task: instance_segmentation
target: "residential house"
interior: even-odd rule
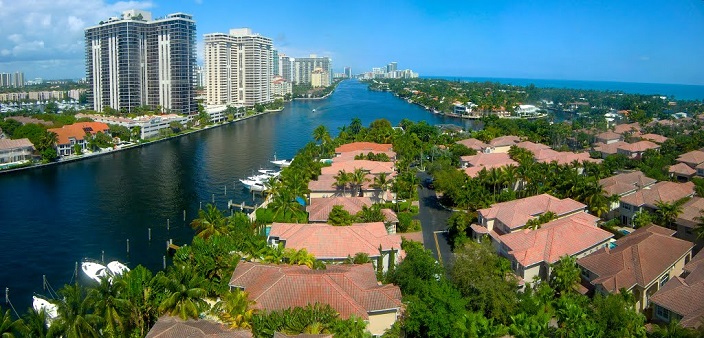
[[[329,166],[321,168],[321,175],[337,175],[340,171],[344,171],[348,173],[353,173],[355,170],[360,169],[372,175],[378,175],[382,173],[389,175],[393,174],[395,171],[395,167],[394,162],[385,162],[365,160],[350,160],[352,161],[334,162]]]
[[[664,136],[656,134],[648,133],[649,134],[644,134],[639,136],[641,139],[651,141],[658,144],[661,144],[668,140],[668,138]]]
[[[251,331],[242,329],[230,329],[224,324],[204,319],[193,320],[193,319],[183,320],[177,317],[169,316],[161,316],[147,334],[145,338],[181,338],[185,337],[194,338],[249,338],[254,337]]]
[[[457,144],[461,144],[467,147],[468,148],[476,150],[478,152],[483,152],[490,153],[491,151],[491,147],[487,144],[477,139],[473,138],[468,138],[470,139],[464,139],[456,142]]]
[[[636,300],[636,309],[641,312],[650,306],[650,298],[670,279],[680,275],[684,266],[691,258],[693,244],[673,237],[674,231],[653,224],[636,230],[630,234],[617,240],[613,248],[606,247],[578,260],[577,264],[581,268],[583,282],[593,291],[601,294],[616,293],[623,289],[631,292]]]
[[[614,132],[622,135],[626,133],[630,133],[633,135],[639,135],[641,130],[640,124],[636,123],[631,123],[629,124],[620,124],[615,126],[614,128]]]
[[[681,162],[676,164],[669,167],[668,169],[669,177],[674,178],[679,182],[686,182],[690,180],[698,172],[686,164]]]
[[[638,142],[621,145],[617,148],[617,153],[624,155],[630,159],[640,159],[644,153],[648,150],[659,150],[660,146],[658,144],[648,141],[638,141]]]
[[[270,245],[282,245],[286,248],[298,250],[305,249],[319,260],[329,262],[343,262],[349,257],[353,257],[358,253],[366,253],[378,269],[378,263],[382,263],[381,270],[386,271],[391,267],[399,263],[405,255],[401,247],[401,237],[396,234],[389,234],[384,222],[364,223],[358,223],[347,226],[334,226],[326,224],[278,223],[274,222],[271,227],[267,240]]]
[[[676,276],[671,279],[657,292],[650,299],[654,308],[653,315],[654,319],[668,323],[673,320],[677,320],[682,327],[694,329],[700,328],[704,319],[704,251],[700,251],[691,261],[684,266],[682,276]]]
[[[612,144],[623,140],[622,134],[611,131],[607,131],[596,135],[596,142],[602,143],[605,144]]]
[[[659,182],[645,189],[642,189],[632,194],[626,195],[620,198],[619,214],[621,218],[621,224],[625,226],[632,226],[633,219],[636,213],[643,211],[653,212],[658,209],[657,204],[659,202],[672,203],[680,200],[684,198],[694,196],[694,185],[692,182],[680,183],[666,181],[664,182]]]
[[[69,125],[65,125],[60,128],[52,128],[47,131],[52,132],[57,135],[56,151],[59,156],[67,156],[73,154],[75,145],[77,145],[84,151],[87,147],[87,143],[85,139],[85,135],[95,135],[99,132],[106,132],[110,129],[107,124],[99,122],[79,122]]]
[[[513,146],[522,141],[520,138],[516,136],[508,135],[510,136],[503,136],[492,139],[489,143],[489,145],[492,149],[492,153],[507,153],[511,146]]]
[[[657,182],[657,180],[647,177],[640,171],[632,171],[634,172],[623,173],[599,180],[599,184],[603,187],[606,197],[609,197],[615,195],[621,197],[632,194],[641,189],[648,188]],[[611,203],[609,212],[605,216],[606,219],[610,219],[620,217],[618,212],[620,203],[617,199]]]
[[[21,139],[0,139],[0,168],[7,167],[12,165],[25,163],[31,160],[33,152],[35,151],[34,145],[26,137]]]
[[[605,158],[610,155],[614,155],[618,153],[618,149],[623,146],[627,145],[628,143],[622,141],[618,141],[610,144],[596,143],[593,146],[594,151],[596,151],[600,153],[602,158]]]
[[[525,229],[502,235],[498,237],[499,254],[507,258],[511,261],[514,272],[525,281],[531,281],[537,278],[541,280],[548,280],[551,270],[551,265],[558,262],[560,258],[567,255],[580,258],[607,246],[613,234],[596,226],[599,218],[584,212],[574,214],[546,223],[536,230]]]
[[[372,200],[368,197],[329,197],[327,198],[311,198],[310,203],[306,208],[309,214],[308,219],[310,223],[327,223],[329,215],[333,208],[335,206],[339,205],[346,211],[352,215],[354,215],[361,211],[365,207],[371,207],[373,204]],[[386,216],[385,223],[390,234],[391,233],[395,233],[398,222],[398,218],[395,212],[390,209],[381,209],[382,213]]]
[[[479,153],[475,155],[465,156],[460,156],[460,165],[463,167],[466,174],[471,177],[476,177],[480,171],[484,169],[489,170],[496,168],[499,168],[511,165],[518,167],[519,163],[511,159],[507,153]]]
[[[682,211],[675,220],[675,224],[677,227],[676,237],[692,242],[696,244],[695,251],[701,250],[704,246],[704,240],[698,239],[695,230],[700,224],[704,223],[704,198],[698,197],[693,197],[682,205]]]
[[[506,234],[522,230],[528,221],[537,217],[549,211],[555,213],[559,219],[574,214],[585,212],[586,205],[569,198],[561,199],[552,196],[548,194],[539,195],[495,204],[488,208],[478,210],[478,223],[479,227],[484,228],[485,233],[491,233],[492,231],[500,235]]]
[[[679,156],[676,160],[676,162],[685,164],[694,169],[700,164],[704,163],[704,151],[695,150],[683,154]]]
[[[349,183],[342,186],[337,186],[336,174],[326,174],[318,176],[317,180],[311,180],[308,184],[309,194],[311,199],[318,198],[324,198],[337,196],[342,197],[359,197],[360,193],[357,187],[351,187]],[[383,190],[373,184],[375,176],[371,174],[366,174],[365,179],[361,186],[361,197],[370,197],[373,203],[378,203],[388,201],[393,201],[395,198],[395,194],[387,190]]]
[[[401,292],[399,287],[391,284],[381,285],[377,282],[375,270],[371,264],[350,264],[330,265],[324,270],[312,270],[305,266],[277,265],[267,265],[249,262],[241,262],[237,266],[229,283],[231,289],[238,288],[248,293],[248,299],[256,303],[252,306],[259,311],[274,311],[297,307],[304,307],[314,303],[328,304],[338,312],[343,319],[355,316],[368,322],[367,329],[372,335],[381,335],[394,324],[401,314]]]
[[[22,124],[22,125],[29,124],[29,123],[42,125],[47,126],[53,126],[53,122],[49,121],[42,120],[30,117],[22,116],[10,116],[5,118],[5,120],[14,120]]]
[[[392,151],[369,151],[360,150],[356,151],[343,152],[336,156],[331,160],[334,162],[342,162],[353,161],[358,156],[362,155],[375,154],[375,155],[384,154],[392,161],[395,161],[396,157],[396,153]]]
[[[336,155],[338,155],[346,152],[359,151],[363,151],[364,153],[371,152],[391,152],[393,147],[392,144],[382,144],[370,142],[354,142],[339,146],[335,150]]]

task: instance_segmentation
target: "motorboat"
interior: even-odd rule
[[[84,260],[81,265],[82,271],[91,279],[96,281],[100,283],[102,279],[108,277],[108,270],[106,266],[96,262],[88,260]]]
[[[266,190],[266,188],[263,184],[259,183],[254,183],[256,184],[253,184],[248,188],[252,191],[258,192],[262,192]]]
[[[130,269],[125,265],[118,261],[112,261],[107,264],[107,267],[108,273],[114,276],[122,275],[125,273],[130,271]]]
[[[50,322],[58,317],[57,305],[52,303],[46,299],[40,296],[34,295],[32,305],[33,309],[37,312],[41,312],[42,310],[46,313],[47,319],[47,324],[50,324]]]
[[[284,168],[290,166],[291,162],[291,161],[283,159],[281,160],[277,160],[269,161],[273,164],[278,167]]]

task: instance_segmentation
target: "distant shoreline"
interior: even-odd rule
[[[543,88],[561,88],[583,90],[593,90],[622,92],[630,94],[672,96],[679,100],[691,100],[700,101],[704,100],[704,85],[678,84],[649,83],[604,81],[572,80],[548,79],[508,78],[475,77],[453,76],[422,76],[421,79],[440,79],[452,81],[459,80],[465,82],[492,82],[511,85],[522,86],[527,86],[533,83],[536,87]]]

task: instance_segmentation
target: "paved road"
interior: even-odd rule
[[[419,172],[418,176],[423,184],[419,189],[419,195],[420,205],[418,218],[421,222],[424,244],[425,248],[432,251],[436,259],[442,263],[448,260],[451,256],[451,249],[447,241],[447,236],[445,231],[447,226],[447,219],[451,216],[452,212],[442,207],[439,203],[434,190],[425,187],[425,180],[431,177],[423,172]]]

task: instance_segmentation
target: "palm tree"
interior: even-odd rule
[[[129,327],[139,330],[139,336],[144,336],[157,318],[156,313],[155,294],[153,284],[153,276],[151,271],[140,265],[125,274],[122,279],[122,283],[124,283],[123,294],[125,299],[127,299],[129,307]]]
[[[59,295],[63,298],[57,307],[58,319],[52,325],[50,331],[57,330],[62,337],[70,338],[93,337],[100,337],[98,324],[100,320],[100,317],[90,312],[89,303],[86,298],[86,292],[79,284],[65,286],[59,291]]]
[[[48,131],[45,131],[43,135],[41,136],[38,148],[39,151],[43,150],[53,148],[58,141],[58,137],[56,133]]]
[[[2,319],[2,323],[0,323],[0,333],[3,338],[15,338],[14,332],[19,332],[24,325],[22,319],[13,320],[10,308],[5,311]]]
[[[700,210],[700,216],[697,217],[698,223],[695,228],[694,231],[697,236],[697,239],[704,239],[704,210]]]
[[[166,275],[162,274],[157,277],[159,282],[163,285],[166,292],[166,296],[161,302],[158,307],[159,313],[166,313],[172,316],[177,316],[184,320],[191,318],[198,318],[201,312],[208,304],[202,298],[206,296],[206,291],[203,287],[205,283],[203,278],[195,273],[191,266],[184,265],[182,266],[173,266]]]
[[[380,189],[385,192],[388,188],[391,183],[391,181],[388,177],[387,173],[380,173],[379,175],[374,177],[372,186],[375,188]]]
[[[359,168],[355,168],[353,173],[351,173],[351,178],[350,176],[351,181],[357,189],[358,193],[357,194],[359,197],[363,197],[363,192],[362,187],[365,182],[369,182],[371,180],[367,178],[366,177],[366,173],[363,169]]]
[[[671,228],[673,223],[679,214],[681,214],[683,210],[682,205],[684,201],[678,201],[671,203],[661,201],[657,201],[656,204],[657,209],[656,212],[661,223],[664,226]]]
[[[279,190],[273,197],[268,207],[273,210],[273,214],[274,220],[286,222],[292,221],[299,222],[299,215],[301,211],[301,205],[296,201],[295,196],[287,187]]]
[[[19,330],[22,335],[28,337],[34,337],[51,338],[59,336],[56,330],[51,330],[47,321],[48,317],[44,309],[38,312],[33,308],[30,307],[23,318],[23,324]]]
[[[325,150],[325,146],[328,140],[330,140],[330,135],[327,129],[324,125],[320,125],[314,129],[313,133],[313,137],[317,142],[321,142],[321,149],[320,156],[321,154],[321,157]]]
[[[220,210],[210,203],[206,205],[205,210],[198,210],[199,217],[193,220],[190,225],[196,230],[196,236],[206,239],[214,235],[221,235],[227,233],[226,219]]]
[[[238,290],[225,293],[219,302],[214,307],[215,311],[221,320],[229,325],[233,329],[243,328],[244,329],[251,328],[251,322],[253,314],[253,309],[251,308],[254,304],[254,302],[249,300],[246,292]]]
[[[306,249],[297,250],[293,249],[285,249],[284,256],[289,264],[296,265],[303,265],[307,266],[312,269],[315,262],[315,258],[312,254],[308,253]]]
[[[119,335],[126,332],[126,318],[129,313],[129,301],[122,298],[121,294],[126,284],[120,276],[113,277],[112,281],[104,278],[98,286],[89,290],[87,298],[90,307],[94,309],[95,314],[101,317],[104,327],[103,333],[110,335]]]
[[[346,194],[346,190],[345,189],[348,183],[352,182],[351,181],[350,173],[348,173],[344,170],[340,170],[336,176],[334,176],[335,181],[336,180],[335,184],[339,190],[339,188],[343,188],[343,196],[347,195]]]

